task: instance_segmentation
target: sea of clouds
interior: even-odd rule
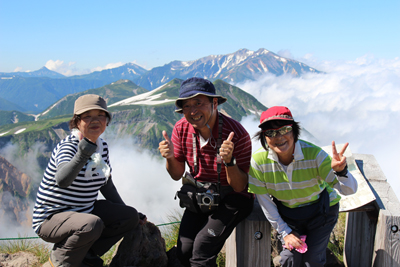
[[[365,154],[370,154],[374,156],[390,184],[400,200],[400,174],[398,170],[399,159],[395,155],[400,149],[400,140],[399,136],[400,124],[400,58],[390,59],[377,59],[370,55],[366,55],[353,61],[318,61],[310,57],[304,58],[299,60],[325,73],[319,74],[305,74],[298,78],[287,75],[276,77],[272,75],[266,75],[255,81],[238,84],[240,88],[251,94],[267,107],[276,106],[287,106],[292,112],[294,118],[318,140],[317,145],[324,146],[330,145],[333,140],[338,144],[349,142],[349,147],[352,153]]]
[[[399,128],[400,114],[400,58],[390,60],[376,59],[371,56],[364,56],[354,61],[338,62],[320,62],[309,57],[299,60],[325,73],[318,74],[307,74],[297,78],[287,75],[280,76],[266,75],[254,81],[236,85],[251,94],[267,107],[282,105],[289,107],[295,119],[315,137],[315,144],[322,146],[330,145],[333,139],[338,144],[349,142],[349,147],[353,153],[374,155],[392,187],[400,200],[400,176],[397,170],[398,159],[395,154],[400,148]],[[140,150],[133,138],[117,139],[106,130],[104,138],[109,143],[114,182],[125,203],[134,207],[147,215],[149,221],[158,224],[174,221],[174,216],[182,211],[174,197],[176,192],[181,186],[181,182],[172,180],[165,169],[165,160],[144,150]],[[26,160],[15,156],[16,146],[7,146],[0,154],[18,168],[32,177],[36,182],[40,181],[42,174],[37,174],[37,163],[31,162],[27,164]],[[12,231],[5,225],[0,222],[0,237],[15,237],[19,235],[32,236],[34,232],[30,229]],[[252,136],[256,133],[259,118],[252,116],[244,118],[241,122]],[[253,151],[259,147],[259,143],[253,143]],[[42,149],[39,144],[32,152]],[[34,159],[34,154],[28,157]]]

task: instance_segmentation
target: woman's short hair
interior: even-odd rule
[[[80,115],[78,115],[74,114],[72,118],[69,122],[69,129],[71,130],[75,128],[78,129],[78,125],[77,127],[79,120],[80,122]]]
[[[292,125],[293,131],[294,142],[296,143],[297,142],[300,135],[301,128],[300,127],[300,123],[295,121],[279,120],[273,120],[274,123],[280,125],[278,126]],[[259,140],[261,143],[262,147],[266,150],[268,150],[268,145],[265,138],[264,133],[263,133],[265,130],[272,129],[271,123],[267,122],[261,125],[261,130],[256,133],[253,137],[255,140]]]

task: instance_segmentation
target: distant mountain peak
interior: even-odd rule
[[[170,82],[176,78],[183,80],[192,77],[202,77],[214,81],[220,79],[231,84],[236,85],[249,80],[255,80],[264,75],[269,74],[278,76],[286,74],[298,77],[306,73],[318,73],[319,71],[301,62],[280,56],[264,48],[253,51],[243,48],[235,52],[223,55],[211,55],[189,61],[180,61],[176,60],[162,66],[147,70],[132,62],[123,65],[115,68],[96,71],[89,74],[66,77],[45,67],[33,72],[0,73],[0,92],[3,99],[22,107],[27,111],[36,113],[44,111],[50,105],[65,95],[80,92],[85,90],[97,88],[114,83],[123,83],[129,80],[143,89],[152,90]]]
[[[244,48],[232,53],[223,55],[210,55],[196,60],[188,61],[173,61],[161,67],[154,68],[141,76],[135,83],[142,87],[150,90],[158,87],[166,83],[175,78],[185,79],[196,76],[205,78],[213,81],[220,79],[233,84],[238,84],[247,80],[253,80],[262,75],[269,73],[277,76],[285,74],[290,74],[294,76],[300,76],[304,73],[311,72],[318,72],[318,71],[300,62],[290,59],[282,57],[264,48],[253,51]]]
[[[64,78],[65,76],[59,73],[48,69],[48,68],[44,66],[38,70],[34,71],[17,72],[5,73],[0,73],[0,76],[11,76],[30,77],[38,77],[57,78]]]
[[[128,83],[129,84],[130,83],[135,84],[131,81],[126,79],[121,79],[117,81],[110,84],[121,84]]]
[[[32,77],[41,77],[58,78],[65,77],[65,76],[57,72],[53,71],[49,69],[45,66],[43,66],[43,67],[36,71],[30,72],[32,75]]]

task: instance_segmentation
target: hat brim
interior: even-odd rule
[[[265,119],[264,121],[260,123],[258,127],[261,128],[262,128],[262,125],[268,122],[277,120],[292,121],[293,123],[294,119],[281,117],[275,117],[273,118]]]
[[[108,110],[101,107],[97,105],[89,105],[91,106],[86,106],[86,107],[75,112],[74,114],[79,115],[80,115],[88,111],[93,110],[101,110],[106,112],[111,119],[111,115],[109,111]]]
[[[226,102],[227,100],[228,99],[219,95],[209,94],[207,94],[203,92],[201,93],[197,93],[188,97],[180,98],[178,98],[175,102],[176,107],[179,107],[174,111],[178,113],[183,113],[181,102],[184,100],[190,99],[195,97],[199,95],[204,95],[208,97],[217,98],[218,98],[218,104],[222,104]]]

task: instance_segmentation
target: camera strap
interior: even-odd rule
[[[220,172],[221,174],[222,159],[220,155],[220,149],[222,142],[222,137],[223,119],[221,115],[222,114],[218,114],[219,123],[218,127],[218,134],[217,145],[216,150],[217,148],[217,171],[218,175],[217,186],[218,193],[222,192],[221,191]],[[194,169],[196,175],[198,172],[197,151],[196,139],[196,135],[194,132],[192,137],[193,143],[193,151]],[[197,186],[197,178],[195,178],[196,188]],[[212,138],[212,133],[211,131],[211,137],[209,138]]]

